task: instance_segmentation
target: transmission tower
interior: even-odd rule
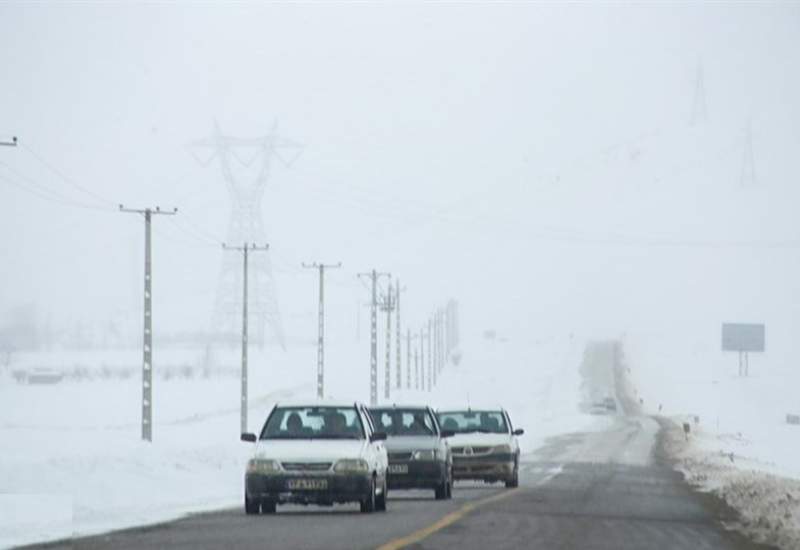
[[[704,69],[701,61],[699,60],[697,70],[695,88],[690,124],[693,126],[707,121],[707,111],[706,98],[704,84]]]
[[[202,165],[207,165],[214,160],[218,160],[230,198],[230,214],[226,242],[263,242],[267,241],[262,215],[262,202],[272,163],[274,157],[285,166],[290,166],[300,153],[301,145],[278,135],[276,121],[268,135],[255,138],[238,138],[224,135],[216,121],[212,137],[192,143],[192,147],[210,150],[212,155],[204,159],[194,156]],[[285,339],[271,264],[270,253],[253,256],[250,281],[253,297],[250,306],[252,341],[262,347],[266,340],[285,348]],[[240,298],[243,292],[238,261],[227,253],[222,259],[212,323],[213,331],[231,342],[235,342],[239,321],[242,315],[242,304]]]

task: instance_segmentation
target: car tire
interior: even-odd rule
[[[384,480],[382,492],[380,496],[376,496],[375,505],[375,509],[378,511],[385,512],[387,509],[388,484],[386,480]]]
[[[371,480],[370,485],[369,493],[365,499],[360,502],[360,511],[363,513],[370,513],[374,512],[376,505],[376,481],[374,475]]]
[[[513,473],[510,479],[506,480],[505,484],[506,488],[515,488],[519,486],[519,459],[518,456],[515,460],[515,464]]]
[[[259,502],[256,500],[248,498],[245,494],[245,513],[248,515],[254,515],[259,513]]]
[[[451,469],[448,477],[447,488],[446,499],[452,499],[453,493],[452,495],[453,487],[453,480],[452,471]]]
[[[443,500],[447,498],[447,493],[448,481],[445,477],[441,482],[435,489],[435,500]]]
[[[265,500],[261,502],[261,510],[262,514],[275,514],[277,510],[277,503],[272,500]]]

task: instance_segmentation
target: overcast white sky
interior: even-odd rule
[[[406,310],[413,324],[451,295],[461,300],[464,322],[521,336],[540,331],[606,336],[634,330],[672,329],[675,337],[717,338],[720,321],[766,321],[773,346],[795,351],[800,319],[800,189],[800,8],[796,5],[687,5],[425,4],[396,3],[115,5],[7,2],[0,5],[0,136],[17,135],[29,148],[0,148],[0,251],[0,312],[31,302],[61,325],[118,317],[140,326],[143,223],[134,217],[113,212],[114,204],[178,206],[176,220],[156,219],[154,273],[157,327],[172,331],[208,328],[222,252],[211,242],[224,240],[230,210],[219,165],[200,166],[186,145],[211,134],[215,118],[227,134],[244,137],[266,134],[276,118],[282,133],[306,146],[290,169],[275,165],[262,210],[273,252],[280,303],[291,339],[314,339],[316,286],[313,274],[297,270],[300,261],[344,261],[344,269],[329,276],[329,336],[353,338],[357,300],[369,297],[354,275],[374,267],[396,273],[408,287]],[[690,127],[698,62],[703,61],[708,121]],[[752,120],[756,184],[740,186],[746,121]],[[32,152],[93,194],[84,193],[47,169]],[[54,192],[62,199],[109,210],[75,208],[52,200]]]

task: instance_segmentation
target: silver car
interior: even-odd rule
[[[519,483],[519,464],[520,450],[516,436],[524,434],[524,430],[513,428],[507,412],[503,409],[475,410],[469,408],[464,410],[439,411],[437,416],[442,429],[456,434],[449,441],[453,457],[453,475],[455,480],[464,479],[481,480],[487,482],[504,482],[507,487],[517,487]]]
[[[384,406],[369,409],[377,430],[387,433],[386,447],[388,452],[388,478],[389,488],[410,489],[433,489],[437,500],[452,498],[452,456],[447,440],[453,433],[441,429],[432,408],[424,406]]]

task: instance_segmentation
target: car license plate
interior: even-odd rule
[[[408,474],[408,464],[390,464],[388,468],[388,472],[392,474]]]
[[[287,488],[291,490],[326,490],[328,485],[327,480],[325,479],[292,479],[287,481]]]

